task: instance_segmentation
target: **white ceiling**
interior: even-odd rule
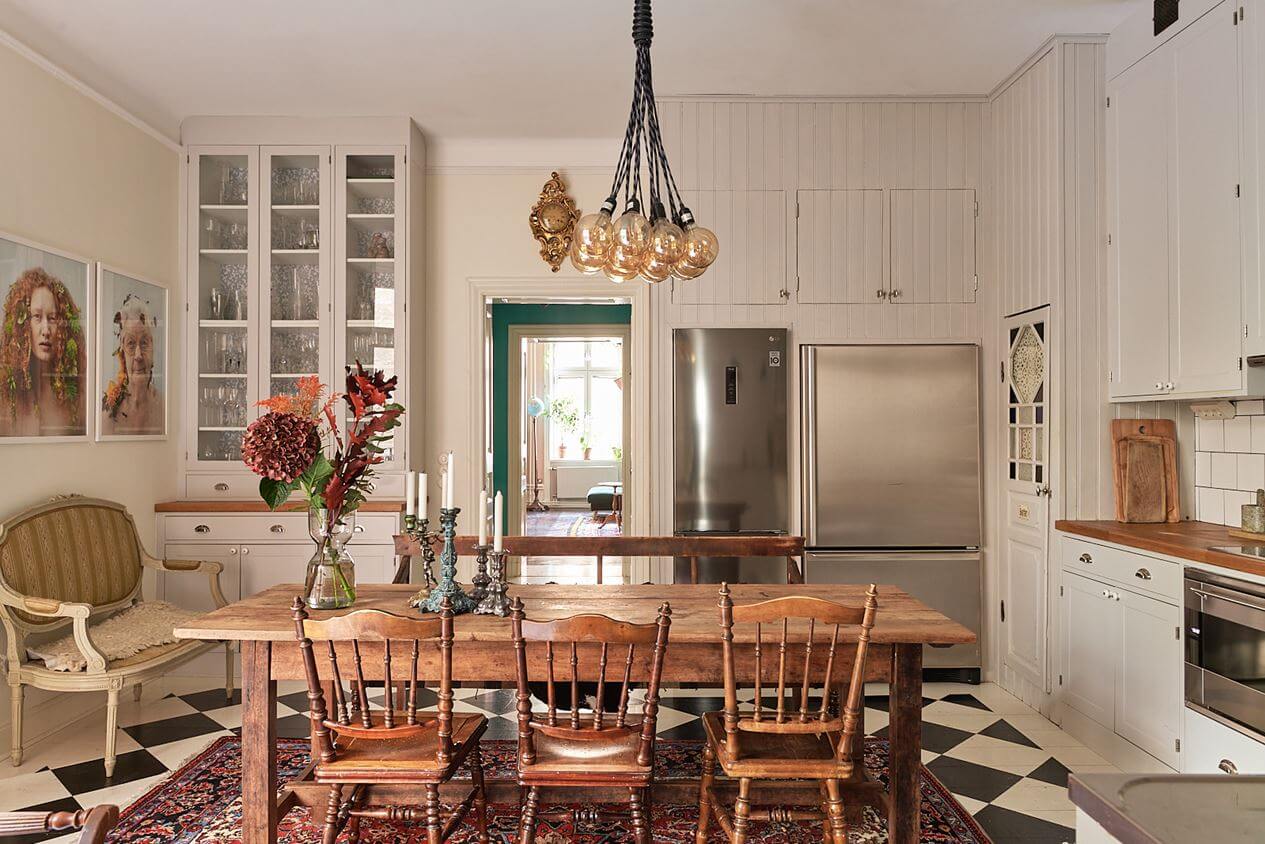
[[[43,0],[0,0],[0,28],[174,139],[183,117],[207,114],[338,115],[410,115],[431,135],[442,138],[601,138],[621,136],[630,98],[633,57],[629,0]],[[1052,33],[1106,33],[1146,0],[660,0],[655,4],[654,81],[658,94],[849,95],[986,94]]]

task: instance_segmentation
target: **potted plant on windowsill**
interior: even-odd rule
[[[588,434],[581,434],[579,441],[582,451],[583,460],[587,461],[591,459],[591,454],[592,450],[590,440]]]
[[[308,564],[304,600],[314,609],[331,609],[350,606],[356,597],[353,561],[344,548],[355,530],[355,512],[372,491],[376,465],[382,462],[391,431],[399,426],[404,407],[390,400],[398,380],[375,370],[366,371],[359,363],[347,368],[346,393],[325,396],[325,387],[316,375],[299,378],[295,394],[275,396],[258,403],[269,411],[250,425],[243,438],[242,457],[247,466],[260,477],[260,495],[272,511],[282,506],[296,489],[301,491],[308,508],[309,533],[318,547]],[[345,432],[341,429],[335,410],[341,398],[352,413]]]
[[[574,434],[578,428],[579,418],[579,413],[573,399],[567,396],[562,396],[552,401],[548,411],[548,415],[554,424],[558,426],[560,433],[564,436]],[[563,439],[558,446],[558,453],[559,459],[565,459],[566,453],[566,443]]]

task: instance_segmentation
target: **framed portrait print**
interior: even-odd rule
[[[87,260],[0,232],[0,389],[0,443],[71,441],[88,439],[90,425],[92,266]]]
[[[98,262],[97,267],[97,336],[95,408],[97,440],[134,440],[161,439],[167,437],[168,391],[167,287]]]

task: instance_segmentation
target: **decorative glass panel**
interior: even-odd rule
[[[1013,480],[1042,484],[1045,477],[1044,465],[1047,442],[1045,432],[1045,381],[1047,374],[1044,322],[1036,322],[1010,329],[1008,411],[1010,433],[1009,448],[1009,477]]]

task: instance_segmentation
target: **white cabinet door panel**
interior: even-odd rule
[[[1142,61],[1114,81],[1109,91],[1108,128],[1112,245],[1109,252],[1109,317],[1111,328],[1111,397],[1154,395],[1169,378],[1168,344],[1169,306],[1169,116],[1171,112],[1171,55],[1161,50]]]
[[[976,242],[975,191],[968,189],[916,189],[890,191],[891,263],[891,301],[896,304],[939,303],[973,303],[976,299]]]
[[[1063,619],[1064,649],[1063,694],[1065,703],[1109,729],[1113,728],[1115,714],[1116,678],[1120,649],[1120,608],[1109,595],[1114,590],[1102,583],[1064,572]]]
[[[682,196],[698,223],[713,230],[719,239],[720,251],[716,262],[699,278],[691,280],[672,280],[672,300],[674,304],[734,304],[739,305],[784,304],[787,296],[787,258],[788,224],[785,190],[684,190]]]
[[[1170,327],[1170,379],[1177,394],[1241,389],[1242,324],[1239,195],[1239,88],[1238,31],[1227,8],[1226,14],[1211,13],[1190,26],[1172,40],[1173,131],[1172,184],[1169,207],[1171,228]]]
[[[1180,638],[1181,610],[1176,606],[1115,588],[1120,599],[1113,602],[1120,613],[1120,647],[1115,709],[1115,732],[1175,768],[1179,765],[1175,742],[1179,735],[1183,696],[1182,652]]]
[[[799,190],[798,195],[797,247],[798,302],[808,304],[833,304],[874,303],[884,301],[888,287],[886,279],[887,253],[884,231],[883,190]]]
[[[305,579],[307,563],[316,548],[312,542],[288,544],[260,544],[242,545],[240,552],[241,580],[241,594],[244,599],[277,584],[296,584],[295,594],[300,594]]]
[[[239,545],[224,543],[168,543],[163,545],[163,555],[170,559],[203,560],[221,563],[225,567],[220,576],[220,583],[225,599],[231,603],[240,599]],[[159,578],[158,594],[166,601],[186,609],[207,612],[216,609],[209,592],[209,579],[202,573],[162,572]],[[225,658],[223,649],[218,647],[176,668],[173,672],[178,675],[214,678],[218,682],[225,674]]]

